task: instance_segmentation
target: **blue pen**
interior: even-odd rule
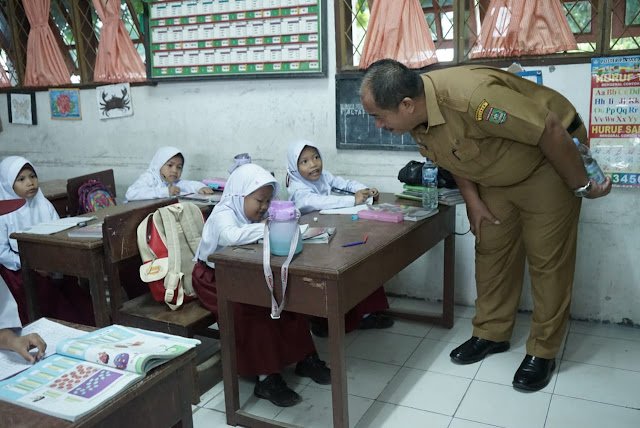
[[[364,244],[367,242],[368,236],[365,236],[364,240],[362,241],[345,244],[344,243],[343,247],[348,247],[357,245]]]

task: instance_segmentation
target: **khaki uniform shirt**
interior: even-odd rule
[[[543,132],[547,115],[552,111],[558,115],[566,129],[576,116],[576,110],[566,98],[557,92],[511,73],[487,66],[462,66],[425,73],[421,76],[424,83],[428,123],[415,128],[410,132],[420,148],[420,153],[454,174],[485,186],[505,186],[515,184],[527,179],[545,157],[537,145]]]

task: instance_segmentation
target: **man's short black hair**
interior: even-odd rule
[[[408,68],[400,62],[390,59],[383,59],[373,63],[366,71],[361,86],[361,95],[365,89],[371,94],[376,105],[380,108],[386,110],[397,111],[400,103],[406,97],[415,98],[423,94],[424,86],[422,79],[419,74]]]

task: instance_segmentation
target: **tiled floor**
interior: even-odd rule
[[[620,326],[571,321],[563,348],[558,358],[559,366],[550,384],[542,391],[535,393],[518,393],[510,386],[513,375],[524,356],[529,326],[528,314],[519,314],[509,352],[490,356],[480,363],[464,366],[451,364],[448,353],[471,336],[473,308],[457,307],[455,325],[451,330],[398,320],[392,329],[381,331],[357,331],[348,335],[346,346],[350,426],[360,428],[376,427],[401,428],[484,428],[488,427],[535,428],[640,428],[640,329]],[[240,380],[240,399],[246,411],[266,418],[307,427],[330,427],[332,419],[330,386],[321,386],[295,376],[291,367],[284,373],[287,381],[304,399],[294,407],[282,409],[252,396],[253,384]],[[221,383],[202,395],[200,405],[194,408],[194,424],[196,428],[226,427],[223,390]],[[424,307],[425,302],[403,299],[389,299],[392,307]],[[321,357],[327,359],[327,340],[320,339],[315,341]]]

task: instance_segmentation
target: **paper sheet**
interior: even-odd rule
[[[87,334],[87,332],[70,327],[42,318],[22,329],[18,335],[23,336],[33,333],[38,333],[47,345],[45,354],[45,358],[55,354],[57,345],[60,341],[71,338],[79,337]],[[0,380],[4,379],[17,373],[22,371],[32,366],[23,357],[13,351],[5,350],[0,350]],[[37,351],[32,349],[32,353]]]
[[[373,204],[373,197],[369,197],[365,203],[366,204],[361,204],[351,207],[331,209],[326,209],[318,211],[321,214],[340,214],[351,215],[356,214],[360,211],[368,209],[366,205]]]
[[[76,226],[80,223],[96,219],[95,216],[88,217],[70,217],[58,219],[59,220],[45,222],[32,226],[21,231],[21,233],[40,234],[51,234],[66,230]]]

